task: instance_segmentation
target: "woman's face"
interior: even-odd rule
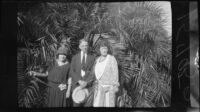
[[[100,48],[100,52],[102,56],[106,56],[108,52],[108,48],[105,46],[101,47]]]
[[[66,60],[66,56],[62,54],[59,54],[58,57],[58,61],[63,62]]]

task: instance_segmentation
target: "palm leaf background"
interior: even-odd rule
[[[81,3],[77,2],[63,3],[36,3],[30,6],[29,2],[23,4],[19,4],[19,9],[17,21],[18,23],[18,42],[20,46],[19,54],[18,67],[19,70],[18,75],[19,97],[18,101],[20,107],[29,107],[38,106],[34,103],[39,102],[44,105],[45,92],[43,91],[46,86],[34,78],[27,75],[27,71],[35,69],[42,71],[45,67],[40,65],[49,66],[53,63],[56,49],[62,44],[61,39],[66,39],[65,45],[69,50],[70,55],[75,54],[78,50],[78,40],[84,37],[89,40],[90,51],[96,55],[98,50],[98,45],[103,38],[109,41],[112,47],[112,52],[118,62],[119,70],[120,88],[117,94],[116,104],[120,107],[165,107],[170,105],[171,89],[171,37],[167,35],[167,32],[164,27],[167,21],[161,17],[164,16],[163,9],[152,2],[117,3]],[[26,49],[24,54],[21,51],[22,47]],[[47,80],[41,79],[45,82]]]

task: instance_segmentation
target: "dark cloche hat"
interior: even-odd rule
[[[56,55],[61,54],[63,54],[67,56],[67,53],[68,49],[67,48],[62,46],[63,47],[59,47],[57,51]]]

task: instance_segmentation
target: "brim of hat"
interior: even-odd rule
[[[78,88],[75,88],[72,94],[72,98],[75,103],[80,103],[84,101],[88,95],[88,90],[87,89],[81,90],[85,92],[84,94],[85,98],[81,101],[80,99],[77,99],[76,95],[78,94],[76,93],[82,89],[80,87],[76,87]]]
[[[56,53],[56,55],[63,55],[67,56],[67,54],[65,53]]]

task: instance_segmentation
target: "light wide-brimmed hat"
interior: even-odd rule
[[[74,102],[79,104],[80,103],[84,102],[89,95],[88,89],[84,88],[82,88],[79,86],[75,88],[72,94],[72,98]]]

